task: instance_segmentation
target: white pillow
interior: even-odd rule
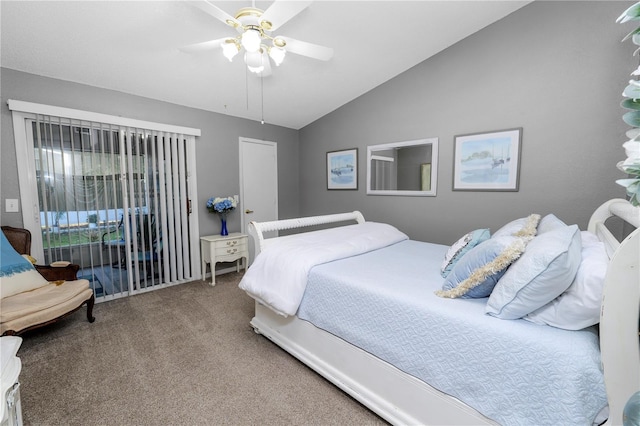
[[[556,327],[569,330],[578,330],[599,323],[603,288],[609,260],[603,243],[593,234],[587,231],[581,231],[581,237],[582,245],[581,262],[574,280],[569,288],[557,298],[540,308],[527,315],[523,319],[539,324],[546,324]]]
[[[548,214],[541,219],[537,229],[537,233],[538,235],[560,228],[566,227],[567,225],[553,214]]]
[[[504,236],[513,236],[531,238],[536,235],[537,227],[540,220],[540,214],[532,214],[528,216],[511,221],[500,228],[494,233],[492,234],[492,238],[496,238]]]
[[[485,309],[488,314],[503,319],[518,319],[543,306],[563,293],[571,284],[575,277],[581,261],[581,241],[580,232],[577,225],[573,225],[545,233],[534,238],[527,246],[522,256],[508,268],[506,272],[498,282],[490,296]]]

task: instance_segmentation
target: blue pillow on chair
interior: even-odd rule
[[[19,293],[37,289],[48,284],[48,281],[39,273],[35,269],[32,263],[18,253],[9,242],[3,232],[0,232],[0,298],[6,298]]]
[[[6,237],[3,232],[0,232],[0,277],[4,276],[8,276],[34,269],[33,264],[16,251]]]

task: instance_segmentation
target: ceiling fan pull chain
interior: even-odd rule
[[[246,101],[246,106],[247,112],[249,109],[249,98],[248,79],[248,75],[249,71],[247,67],[245,67],[245,83]]]

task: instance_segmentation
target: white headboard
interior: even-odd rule
[[[612,199],[601,205],[592,215],[588,227],[589,231],[597,235],[600,240],[604,242],[609,257],[611,257],[620,244],[618,240],[605,225],[605,221],[611,217],[619,217],[636,228],[640,228],[640,208],[632,206],[629,202],[623,199]]]
[[[341,222],[355,221],[360,224],[365,222],[363,215],[358,211],[354,211],[349,213],[345,213],[326,215],[306,217],[264,222],[250,222],[248,229],[249,234],[253,237],[256,257],[264,248],[265,242],[264,234],[268,232],[306,227]]]

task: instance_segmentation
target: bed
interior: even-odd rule
[[[619,198],[603,204],[593,213],[587,231],[563,223],[553,215],[520,217],[493,233],[478,229],[449,246],[412,241],[391,226],[369,222],[358,212],[250,224],[249,231],[255,245],[256,259],[239,284],[255,301],[255,316],[250,322],[256,332],[265,336],[392,424],[602,424],[622,424],[623,406],[640,387],[640,352],[638,334],[640,295],[640,209]],[[602,289],[598,294],[595,325],[586,325],[560,309],[567,304],[579,275],[592,287],[598,258],[586,256],[598,249],[601,253]],[[524,315],[519,297],[553,271],[555,283],[569,281],[560,288],[543,288],[547,301],[536,300],[536,293],[526,297],[543,306]],[[510,249],[518,246],[517,255],[503,249],[489,262],[479,262],[483,267],[470,267],[478,254],[499,243]],[[497,305],[511,289],[508,285],[528,274],[537,275],[507,303]],[[342,225],[331,228],[271,238],[275,231],[307,229],[319,225]],[[552,239],[567,241],[566,247],[555,254],[545,245]],[[538,271],[540,249],[551,259],[542,272]],[[609,230],[610,217],[621,218],[624,224],[614,224],[615,232]],[[578,324],[570,330],[561,321]],[[490,288],[483,288],[491,277],[494,281]],[[621,242],[613,235],[628,234]],[[486,294],[467,296],[482,289]],[[444,284],[458,280],[452,289]],[[556,267],[561,258],[564,267]],[[445,280],[443,269],[449,269]]]

